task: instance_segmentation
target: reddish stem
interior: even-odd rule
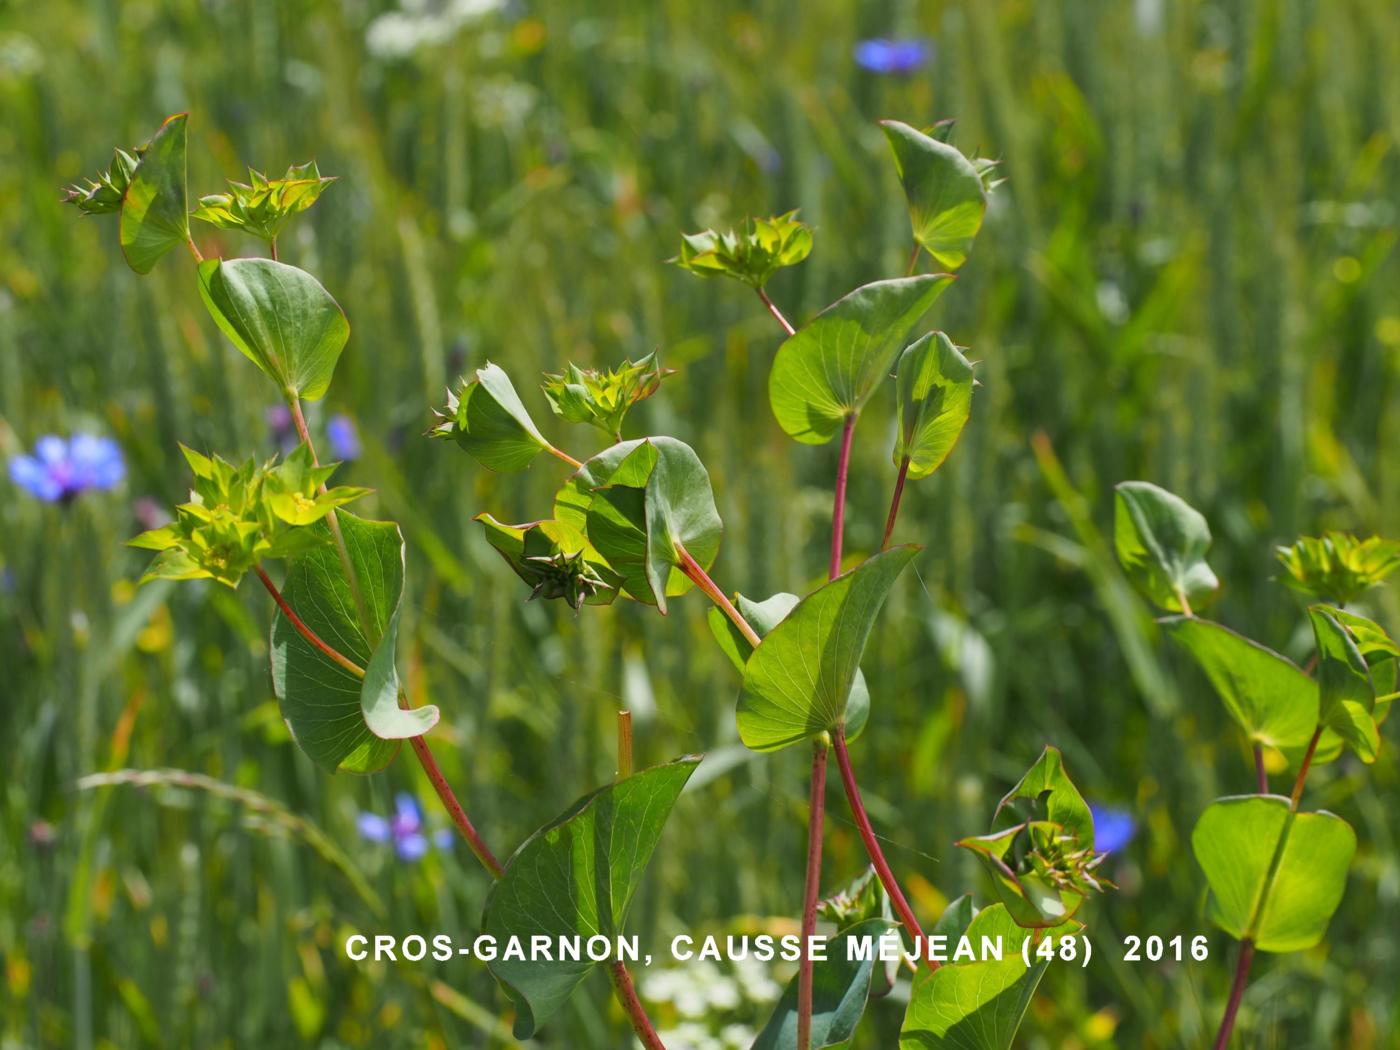
[[[1292,809],[1297,811],[1306,780],[1324,727],[1319,723],[1310,741],[1305,753],[1292,791],[1291,800]]]
[[[771,314],[783,328],[789,337],[795,334],[795,329],[768,295],[762,287],[756,289],[758,295]]]
[[[864,807],[849,756],[843,728],[839,728],[834,732],[833,745],[846,794],[859,832],[870,858],[894,908],[930,970],[937,970],[941,964],[928,957],[923,932],[896,879],[884,855]]]
[[[759,646],[761,639],[752,627],[738,611],[706,572],[678,541],[675,545],[680,559],[679,569],[703,592],[714,602],[754,648]]]
[[[910,456],[906,455],[902,459],[893,492],[881,546],[882,551],[888,549],[899,511],[902,495],[910,466]]]
[[[314,647],[328,658],[358,678],[364,679],[365,675],[364,669],[324,641],[292,610],[279,590],[260,566],[255,566],[254,571],[285,617],[300,634]]]
[[[187,234],[186,240],[186,244],[197,265],[203,262],[204,258],[195,243],[191,235]]]
[[[269,243],[271,261],[278,261],[278,251],[276,238],[274,236]]]
[[[1254,943],[1247,938],[1242,941],[1229,999],[1219,1032],[1213,1045],[1213,1050],[1224,1050],[1228,1045],[1246,986],[1254,952]]]
[[[609,964],[609,974],[617,998],[627,1015],[638,1038],[647,1050],[665,1050],[665,1047],[653,1026],[638,996],[630,975],[624,963],[619,960]]]
[[[494,878],[499,879],[504,875],[503,866],[485,843],[465,812],[431,752],[425,736],[410,737],[409,742],[423,769],[452,820],[475,855],[481,863]]]
[[[829,579],[834,579],[839,575],[842,555],[845,508],[853,433],[857,416],[854,412],[846,417],[843,427],[837,471],[833,508],[833,522]]]
[[[810,1050],[813,1003],[814,961],[811,954],[811,942],[815,932],[822,860],[826,774],[828,746],[820,737],[813,742],[812,767],[809,800],[808,842],[801,933],[802,953],[799,963],[797,1050]]]

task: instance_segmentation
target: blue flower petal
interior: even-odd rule
[[[366,812],[360,814],[357,820],[358,829],[362,837],[368,841],[383,843],[390,839],[390,828],[387,820],[379,815]]]
[[[1128,845],[1136,835],[1137,823],[1132,813],[1125,809],[1091,804],[1090,808],[1093,819],[1096,849],[1103,852],[1111,852],[1120,850]]]
[[[920,39],[901,39],[897,40],[877,38],[859,42],[854,48],[854,58],[858,65],[871,72],[889,75],[909,74],[927,65],[934,55],[931,43]]]
[[[455,841],[455,832],[451,829],[440,829],[434,833],[433,838],[434,843],[439,849],[446,850],[451,849]]]
[[[415,861],[420,859],[427,853],[429,844],[428,839],[418,832],[406,835],[401,835],[396,840],[396,850],[401,859],[407,861]]]
[[[326,431],[328,440],[334,459],[341,461],[351,461],[359,458],[362,452],[362,447],[356,426],[351,418],[343,414],[333,415],[327,422]]]

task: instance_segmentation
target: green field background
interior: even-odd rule
[[[1201,675],[1163,640],[1110,561],[1111,484],[1142,477],[1176,490],[1208,515],[1224,589],[1213,615],[1295,656],[1309,644],[1297,599],[1277,582],[1272,547],[1327,528],[1400,533],[1400,10],[1389,0],[777,3],[529,0],[466,19],[452,3],[49,0],[0,5],[0,457],[20,452],[45,432],[111,434],[126,452],[127,482],[59,508],[0,483],[0,1047],[507,1047],[507,1000],[478,963],[348,964],[339,947],[348,932],[474,932],[488,881],[462,847],[407,864],[358,838],[355,817],[414,791],[436,825],[446,819],[411,761],[371,778],[323,775],[282,728],[267,671],[268,600],[254,584],[133,587],[147,555],[127,549],[140,499],[179,502],[188,479],[176,442],[237,457],[277,451],[265,419],[275,393],[209,322],[183,252],[140,279],[121,263],[113,221],[60,206],[60,189],[189,109],[191,191],[213,193],[248,164],[273,173],[310,158],[341,180],[283,237],[281,258],[315,272],[348,311],[354,334],[312,428],[337,411],[356,420],[365,451],[337,477],[376,489],[358,512],[401,521],[409,545],[403,662],[413,690],[445,713],[434,746],[476,822],[501,854],[614,772],[614,712],[634,711],[639,764],[702,750],[710,756],[674,813],[630,923],[658,952],[679,931],[790,930],[800,906],[808,760],[803,748],[760,759],[737,744],[734,673],[708,636],[703,599],[582,610],[535,602],[479,535],[475,513],[518,522],[546,515],[560,465],[542,457],[525,475],[495,476],[423,432],[449,381],[489,359],[504,366],[553,440],[582,457],[600,447],[591,433],[556,425],[535,385],[540,371],[658,352],[679,373],[632,416],[630,433],[674,433],[708,465],[727,532],[714,575],[728,590],[806,592],[824,577],[835,447],[796,446],[774,424],[765,391],[780,332],[746,288],[668,267],[679,233],[797,207],[817,231],[813,256],[769,286],[786,312],[801,320],[861,282],[902,273],[911,242],[902,196],[877,119],[958,119],[957,144],[1002,159],[1004,177],[971,260],[930,317],[980,362],[972,422],[945,469],[910,488],[897,536],[925,548],[884,611],[864,664],[874,701],[870,730],[853,748],[873,818],[922,916],[984,882],[952,840],[985,830],[994,803],[1050,742],[1089,799],[1133,811],[1139,835],[1103,869],[1120,887],[1085,911],[1097,956],[1087,969],[1052,968],[1020,1034],[1025,1047],[1197,1047],[1213,1033],[1229,983],[1233,946],[1207,924],[1189,830],[1210,798],[1252,787],[1246,747]],[[1248,1047],[1400,1047],[1400,871],[1394,719],[1375,767],[1344,761],[1317,771],[1308,799],[1349,819],[1362,842],[1327,943],[1312,952],[1257,961],[1242,1024]],[[727,972],[669,979],[657,969],[640,980],[673,1049],[735,1046],[767,1016],[764,981]],[[892,402],[886,389],[857,431],[846,545],[852,559],[878,548],[891,482]],[[598,974],[538,1040],[539,1047],[625,1047],[630,1037]],[[77,789],[81,775],[119,767],[186,769],[273,800],[285,815],[194,789]],[[854,42],[887,34],[931,39],[937,58],[913,77],[880,77],[855,66]],[[1212,934],[1208,962],[1121,963],[1123,934]],[[832,889],[861,871],[865,855],[833,784],[824,885]],[[855,1047],[893,1047],[903,1005],[875,1002]],[[260,244],[196,224],[206,254],[257,253]],[[1400,608],[1394,587],[1370,595],[1368,608],[1395,632]]]

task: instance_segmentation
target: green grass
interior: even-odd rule
[[[1209,798],[1250,786],[1247,753],[1203,678],[1160,639],[1099,546],[1117,479],[1146,477],[1183,494],[1212,521],[1223,620],[1281,648],[1306,644],[1298,601],[1275,581],[1271,546],[1325,527],[1400,532],[1400,218],[1400,12],[1386,0],[1152,4],[917,3],[529,2],[392,61],[368,54],[365,29],[380,3],[48,3],[0,11],[0,456],[46,432],[96,428],[121,440],[130,470],[124,490],[55,509],[0,481],[0,726],[5,774],[0,779],[0,1046],[511,1046],[492,1028],[506,1001],[477,964],[349,965],[338,947],[347,931],[475,930],[487,882],[463,849],[405,867],[359,845],[353,817],[407,787],[440,815],[410,762],[370,779],[326,778],[287,740],[266,672],[267,601],[253,586],[131,590],[145,555],[125,549],[137,497],[179,500],[186,480],[176,441],[229,454],[271,453],[265,383],[209,323],[184,256],[140,280],[121,264],[113,224],[59,206],[59,191],[180,109],[191,110],[191,187],[213,193],[245,163],[272,171],[311,158],[341,179],[284,239],[282,258],[313,271],[348,310],[354,332],[325,408],[357,419],[367,451],[340,479],[377,489],[364,510],[402,521],[409,543],[406,667],[418,693],[444,710],[436,749],[482,831],[502,853],[611,773],[614,710],[634,710],[639,764],[701,749],[735,761],[682,798],[634,912],[635,929],[658,945],[683,928],[790,920],[800,899],[807,761],[796,753],[759,760],[736,749],[733,673],[709,638],[698,596],[655,611],[534,605],[469,520],[484,509],[507,521],[539,517],[562,473],[543,459],[522,480],[489,476],[453,447],[419,438],[449,380],[489,358],[507,368],[540,419],[537,372],[658,351],[677,374],[632,425],[690,441],[711,470],[727,532],[715,578],[749,594],[807,590],[823,576],[835,451],[784,440],[765,402],[777,327],[745,289],[668,268],[680,232],[795,207],[818,229],[813,257],[770,287],[788,315],[803,319],[859,282],[902,272],[910,241],[898,186],[876,118],[959,118],[958,144],[1003,158],[1006,177],[973,257],[934,315],[980,365],[972,424],[944,470],[908,492],[898,537],[927,548],[887,607],[866,662],[875,709],[856,753],[873,817],[924,915],[981,879],[951,840],[983,829],[994,803],[1048,741],[1058,744],[1085,795],[1134,807],[1144,829],[1109,873],[1122,887],[1087,911],[1097,959],[1087,970],[1052,969],[1021,1034],[1034,1047],[1198,1045],[1214,1029],[1229,982],[1228,940],[1215,931],[1208,964],[1118,964],[1118,935],[1207,932],[1188,832]],[[1325,766],[1309,795],[1355,825],[1362,845],[1325,948],[1257,963],[1243,1023],[1257,1046],[1383,1046],[1400,1025],[1394,729],[1374,770]],[[280,821],[199,789],[77,788],[79,777],[114,767],[186,769],[258,793],[322,829],[389,909],[381,920],[334,861]],[[848,536],[853,555],[878,547],[891,482],[886,393],[857,435]],[[862,74],[850,59],[854,40],[893,32],[930,36],[939,49],[933,70],[905,81]],[[551,1046],[620,1046],[622,1023],[599,979],[551,1029]],[[825,881],[832,888],[861,869],[861,846],[833,792]],[[888,1047],[900,1007],[876,1004],[857,1047]],[[257,244],[201,228],[207,252],[253,253]],[[1400,629],[1394,588],[1376,595],[1372,611]],[[551,426],[550,437],[582,456],[591,437]]]

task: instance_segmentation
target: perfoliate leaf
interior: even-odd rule
[[[1219,589],[1219,581],[1204,559],[1212,539],[1205,517],[1174,494],[1148,482],[1128,481],[1116,485],[1115,514],[1115,543],[1119,560],[1132,582],[1155,604],[1168,611],[1186,613],[1206,603]]]
[[[622,425],[626,415],[632,406],[656,392],[662,380],[674,370],[660,368],[655,354],[649,354],[636,362],[626,361],[619,367],[605,372],[589,369],[580,369],[571,364],[562,374],[546,374],[543,389],[555,414],[570,422],[591,424],[616,441],[622,441]]]
[[[480,514],[474,519],[482,524],[488,541],[501,555],[519,577],[533,588],[530,598],[542,597],[546,599],[563,598],[575,611],[585,604],[608,605],[617,597],[621,578],[609,568],[588,543],[580,530],[564,522],[547,520],[515,525],[502,524],[489,514]]]
[[[1376,696],[1367,663],[1348,630],[1337,618],[1334,610],[1326,606],[1315,605],[1308,609],[1318,653],[1317,682],[1319,693],[1319,721],[1338,734],[1365,763],[1374,762],[1379,746],[1378,726],[1373,716]]]
[[[749,219],[740,230],[719,233],[709,230],[682,236],[681,252],[673,261],[682,268],[700,276],[727,276],[761,289],[778,269],[798,264],[806,258],[812,247],[812,229],[796,219],[797,211],[791,212],[765,219]]]
[[[815,1050],[844,1043],[853,1036],[865,1009],[877,963],[879,937],[896,927],[893,922],[877,917],[843,929],[826,945],[826,959],[813,962],[811,1037],[810,1046]],[[773,1013],[753,1044],[751,1050],[796,1050],[798,1018],[798,976],[793,976]],[[873,950],[865,951],[865,942],[870,942]]]
[[[1356,847],[1356,835],[1345,821],[1329,812],[1295,813],[1286,797],[1270,795],[1232,796],[1215,801],[1204,811],[1192,834],[1192,847],[1212,890],[1206,915],[1236,939],[1251,938],[1259,950],[1279,953],[1306,950],[1320,942],[1344,892],[1347,870]]]
[[[487,895],[482,922],[482,931],[502,945],[515,936],[527,945],[534,936],[547,936],[554,945],[564,938],[615,937],[622,935],[629,905],[671,810],[700,759],[693,756],[641,772],[608,785],[579,800],[554,821],[532,834],[506,863],[504,873]],[[499,957],[487,966],[518,1006],[514,1035],[520,1039],[529,1038],[560,1008],[595,965],[585,953],[579,961],[546,961],[527,954],[525,959]]]
[[[830,306],[782,344],[777,353],[769,381],[770,404],[781,429],[802,443],[823,444],[841,430],[846,418],[858,413],[881,381],[888,376],[896,356],[911,331],[954,278],[949,275],[926,275],[875,282],[857,289]]]
[[[941,264],[954,271],[964,263],[982,223],[987,205],[984,172],[954,147],[898,121],[880,121],[894,153],[897,170],[907,197],[915,240]]]
[[[484,466],[499,473],[525,470],[539,453],[552,447],[537,428],[515,390],[506,372],[488,361],[456,395],[450,395],[446,411],[437,414],[442,421],[428,432],[433,436],[453,439]]]
[[[801,600],[769,634],[747,660],[737,714],[740,738],[747,747],[760,752],[774,751],[841,726],[864,648],[879,611],[898,576],[919,548],[903,545],[877,555]]]
[[[630,596],[667,612],[666,599],[686,593],[693,584],[680,569],[682,549],[706,570],[717,556],[722,530],[707,472],[690,446],[667,436],[641,440],[622,442],[590,459],[560,490],[556,497],[555,518],[581,529],[592,546],[611,569],[622,578],[622,589]]]
[[[200,291],[208,311],[225,335],[277,384],[280,393],[317,401],[327,391],[340,355],[349,339],[350,325],[338,304],[312,275],[292,266],[261,257],[227,260],[209,259],[199,265]]]
[[[1191,653],[1216,690],[1230,715],[1245,731],[1251,742],[1282,749],[1306,746],[1318,722],[1319,703],[1317,683],[1285,657],[1217,623],[1193,617],[1173,617],[1160,621],[1171,637]]]
[[[987,941],[1001,944],[1002,958],[946,963],[934,972],[922,970],[916,975],[900,1035],[899,1050],[1009,1050],[1037,986],[1050,963],[1032,953],[1032,964],[1028,969],[1022,956],[1022,943],[1037,934],[1015,924],[1002,904],[979,910],[963,934],[978,953]],[[1083,926],[1071,921],[1040,934],[1057,938],[1077,933]]]
[[[189,238],[186,169],[187,114],[181,113],[167,119],[144,148],[122,199],[119,232],[120,245],[127,262],[137,273],[148,274],[157,261],[172,248],[184,243]]]
[[[223,229],[241,230],[268,241],[275,241],[291,217],[309,208],[336,178],[320,176],[315,161],[291,166],[282,178],[272,179],[253,169],[249,169],[250,183],[229,182],[229,193],[203,196],[194,213],[195,217]]]
[[[372,772],[388,764],[397,752],[399,739],[423,734],[439,719],[436,707],[426,706],[408,711],[398,709],[397,675],[392,665],[404,579],[404,543],[397,524],[368,521],[343,512],[336,516],[377,645],[365,636],[359,618],[356,599],[346,579],[337,551],[329,542],[293,560],[282,590],[284,599],[310,630],[367,671],[363,681],[320,652],[278,611],[271,628],[272,680],[282,712],[296,742],[317,764],[330,771]],[[310,527],[330,537],[325,522]]]
[[[974,380],[972,366],[944,332],[934,332],[924,336],[908,347],[900,356],[896,373],[897,435],[893,459],[897,467],[909,456],[908,478],[915,480],[928,476],[938,469],[954,447],[969,417]]]
[[[1368,667],[1375,697],[1372,715],[1378,726],[1384,722],[1397,693],[1397,678],[1400,671],[1400,647],[1377,623],[1363,616],[1337,608],[1329,608],[1328,614],[1346,629]]]
[[[745,620],[762,639],[801,601],[797,595],[780,592],[761,602],[752,601],[741,594],[734,597],[736,607]],[[742,675],[753,648],[741,632],[718,608],[712,606],[707,613],[707,619],[712,632],[722,650]],[[858,738],[867,724],[870,707],[870,697],[863,672],[858,669],[846,705],[845,726],[847,739],[853,741]]]
[[[1101,890],[1104,884],[1094,873],[1105,855],[1096,853],[1092,812],[1068,776],[1059,750],[1047,746],[1038,760],[998,805],[992,822],[999,830],[987,835],[963,839],[956,844],[976,852],[991,876],[998,896],[1017,925],[1032,928],[1055,927],[1073,917],[1089,893]]]
[[[1322,537],[1301,537],[1291,546],[1277,548],[1277,557],[1287,573],[1282,581],[1291,588],[1329,603],[1346,604],[1353,602],[1367,590],[1379,584],[1400,566],[1400,543],[1374,536],[1361,540],[1346,533],[1330,532]]]
[[[127,189],[144,150],[144,146],[130,153],[119,148],[115,150],[112,162],[107,170],[100,172],[84,185],[75,184],[66,189],[63,201],[74,205],[86,214],[114,214],[120,211]]]

